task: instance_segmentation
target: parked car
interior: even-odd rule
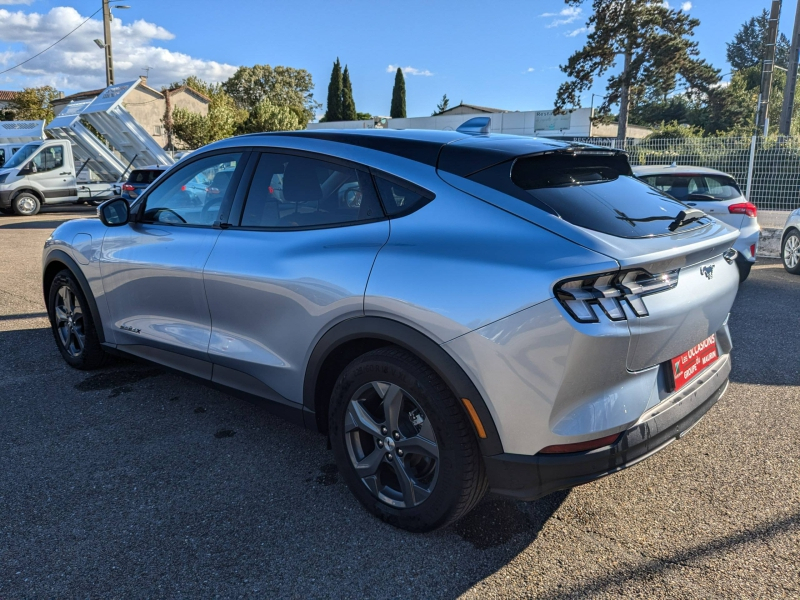
[[[781,255],[785,269],[789,272],[795,274],[800,274],[800,207],[789,215],[785,224],[782,236],[781,249]]]
[[[152,183],[165,171],[169,168],[163,165],[155,165],[133,170],[122,187],[122,197],[130,201],[134,200]]]
[[[746,280],[755,261],[759,240],[760,228],[757,221],[757,208],[744,197],[738,185],[733,177],[723,172],[701,167],[673,165],[667,166],[635,166],[632,171],[640,179],[659,190],[690,206],[699,208],[708,214],[740,230],[740,237],[733,247],[739,252],[736,260],[739,270],[741,283]]]
[[[327,130],[241,136],[215,142],[179,162],[130,204],[119,198],[100,205],[99,219],[73,220],[60,225],[43,247],[43,285],[56,345],[67,363],[82,370],[100,367],[109,353],[137,356],[186,373],[237,395],[264,400],[276,412],[328,435],[342,478],[361,503],[382,520],[412,531],[432,531],[468,514],[488,489],[511,498],[530,500],[602,477],[637,463],[687,433],[726,391],[731,367],[728,315],[740,282],[732,248],[739,231],[634,179],[626,155],[609,149],[525,137],[414,130]],[[186,186],[200,179],[211,182],[201,202],[184,202]]]

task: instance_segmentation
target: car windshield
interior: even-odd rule
[[[666,193],[680,201],[729,200],[741,197],[741,191],[733,178],[725,175],[709,174],[661,174],[643,176],[639,178],[657,189]]]
[[[511,173],[512,182],[527,192],[533,204],[546,207],[566,221],[584,228],[624,238],[637,238],[672,234],[671,226],[680,212],[688,208],[671,197],[644,184],[633,177],[625,155],[595,152],[538,155],[520,158],[514,164]],[[680,231],[708,224],[706,218],[684,224]]]
[[[41,146],[41,142],[34,142],[23,146],[18,150],[4,166],[4,168],[15,168],[19,167]]]

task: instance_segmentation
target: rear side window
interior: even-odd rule
[[[339,225],[384,218],[371,178],[367,172],[324,161],[305,157],[272,153],[262,153],[249,189],[241,221],[242,227],[287,228],[321,227]]]
[[[515,161],[510,171],[511,180],[518,189],[524,190],[525,194],[516,196],[530,201],[534,205],[546,208],[563,219],[580,227],[624,238],[637,238],[671,234],[669,227],[686,206],[634,178],[625,154],[579,152],[559,152],[520,158]],[[707,224],[709,219],[701,219],[685,225],[678,230],[682,232]]]
[[[390,216],[397,216],[406,214],[420,207],[425,203],[432,199],[432,195],[420,189],[412,189],[410,185],[402,185],[378,176],[376,182],[385,211]]]
[[[133,184],[143,184],[147,185],[151,183],[163,173],[163,170],[142,169],[140,170],[134,170],[131,174],[128,180],[128,183]]]
[[[662,175],[641,176],[642,180],[659,190],[664,192],[681,201],[713,201],[737,199],[741,197],[741,191],[733,178],[721,175],[697,174],[674,174]]]

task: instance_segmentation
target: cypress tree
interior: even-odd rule
[[[328,89],[327,104],[326,106],[325,121],[329,122],[342,120],[342,96],[343,86],[341,65],[338,56],[333,66],[330,82]]]
[[[402,70],[398,66],[396,73],[392,96],[390,115],[393,118],[406,118],[406,96],[404,76]]]
[[[346,64],[343,74],[343,78],[341,108],[341,119],[346,121],[358,119],[352,91],[352,86],[347,65]]]

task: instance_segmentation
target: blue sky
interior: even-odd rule
[[[235,66],[263,63],[304,68],[312,73],[316,86],[315,97],[324,103],[332,62],[337,56],[350,67],[357,110],[388,115],[394,74],[389,65],[411,68],[406,75],[408,116],[428,116],[445,92],[454,104],[461,102],[513,110],[549,109],[563,75],[557,67],[585,42],[584,24],[592,2],[585,2],[581,13],[570,12],[563,0],[497,0],[493,2],[390,0],[305,1],[209,0],[120,0],[132,8],[116,12],[114,39],[117,80],[134,78],[148,65],[154,87],[194,73],[206,79],[224,79]],[[32,55],[60,37],[100,7],[100,0],[66,2],[45,0],[0,0],[0,71]],[[97,16],[68,39],[21,69],[0,75],[0,89],[18,89],[25,85],[50,83],[67,92],[104,86],[103,55],[91,40],[102,35]],[[768,0],[692,0],[688,12],[702,21],[696,35],[703,57],[726,73],[725,45],[745,20],[770,6]],[[791,33],[793,1],[786,1],[780,30]],[[604,86],[599,82],[594,91],[601,94]],[[669,0],[675,8],[686,2]]]

